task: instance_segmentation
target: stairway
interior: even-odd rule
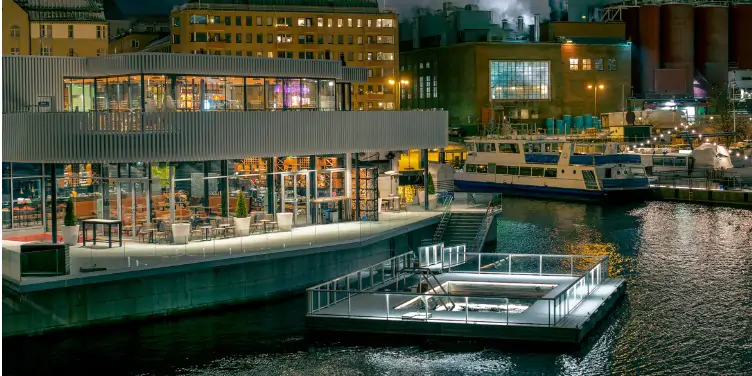
[[[464,244],[469,245],[473,243],[483,221],[484,213],[453,212],[446,228],[444,232],[442,240],[445,246],[451,246]]]

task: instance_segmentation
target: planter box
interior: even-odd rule
[[[62,232],[63,240],[64,244],[70,246],[74,246],[78,243],[79,237],[79,232],[80,226],[76,225],[74,226],[62,226]]]
[[[234,221],[235,231],[236,231],[238,235],[245,236],[250,234],[250,229],[251,217],[247,217],[243,218],[235,218]]]
[[[293,214],[291,213],[277,213],[276,215],[277,221],[280,231],[291,231],[291,230],[293,226]]]
[[[171,225],[172,229],[172,233],[173,239],[175,244],[184,244],[188,243],[188,240],[190,236],[191,225],[187,223],[177,223]]]

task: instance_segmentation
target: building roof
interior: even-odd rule
[[[14,0],[18,5],[28,13],[30,21],[106,21],[102,0]]]
[[[173,11],[202,9],[213,10],[225,10],[230,11],[235,10],[278,11],[289,10],[319,12],[324,8],[330,11],[335,10],[341,13],[369,13],[390,12],[390,10],[380,8],[378,0],[189,0],[187,3],[173,7]]]
[[[122,11],[118,5],[115,0],[103,0],[103,9],[106,19],[110,21],[115,20],[127,20],[128,18]]]
[[[143,52],[151,52],[156,49],[165,45],[170,45],[171,43],[171,34],[170,36],[169,34],[165,36],[154,40],[149,43],[143,50]]]

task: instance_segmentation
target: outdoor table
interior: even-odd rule
[[[159,230],[155,228],[151,228],[146,230],[148,233],[148,243],[155,243],[155,239],[154,234],[159,231]]]
[[[113,225],[117,226],[118,230],[118,238],[119,246],[123,247],[122,246],[122,220],[106,219],[86,219],[81,221],[83,228],[83,246],[86,246],[87,236],[87,225],[91,225],[93,232],[93,237],[92,241],[93,245],[96,245],[97,239],[97,225],[106,226],[108,235],[108,243],[110,248],[112,248],[112,227]]]
[[[218,233],[223,237],[221,238],[226,238],[227,228],[225,227],[219,226],[221,227],[213,228],[213,231]]]
[[[207,225],[199,227],[204,231],[204,235],[203,239],[204,241],[211,240],[210,237],[210,232],[213,227],[210,225]]]
[[[391,211],[399,211],[400,209],[400,196],[390,196],[383,199],[387,200],[387,201]]]
[[[266,233],[267,231],[267,223],[271,221],[266,219],[261,219],[260,221],[263,227],[263,233]]]

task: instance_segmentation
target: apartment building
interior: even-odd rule
[[[358,110],[395,110],[397,98],[393,84],[398,64],[398,15],[391,10],[379,8],[377,0],[243,0],[239,1],[219,0],[202,0],[175,7],[171,15],[172,37],[172,52],[179,53],[304,59],[337,60],[348,66],[367,68],[368,82],[352,85],[353,107]]]
[[[35,1],[21,0],[3,0],[3,53],[11,55],[76,56],[84,57],[106,55],[108,46],[107,26],[101,1],[92,0],[39,0]]]

